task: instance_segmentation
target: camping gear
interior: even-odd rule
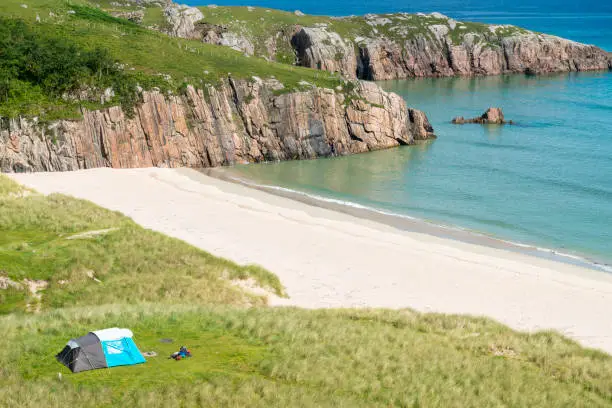
[[[190,350],[188,349],[184,346],[182,346],[178,352],[175,352],[169,357],[176,360],[177,361],[179,361],[184,358],[192,356]]]
[[[108,368],[117,366],[138,364],[146,361],[140,352],[132,339],[133,335],[130,329],[110,328],[91,332],[84,336],[75,339],[71,339],[60,353],[56,355],[56,359],[70,369],[73,373],[102,368]]]

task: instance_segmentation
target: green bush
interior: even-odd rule
[[[40,36],[20,20],[0,19],[0,73],[2,80],[0,95],[6,100],[10,92],[11,80],[17,79],[41,87],[48,95],[59,96],[67,92],[72,92],[82,87],[85,83],[98,84],[120,74],[108,52],[103,49],[97,48],[90,51],[81,48],[66,39],[57,39]]]
[[[143,76],[124,72],[106,49],[98,47],[91,49],[87,49],[65,38],[57,38],[43,35],[20,20],[0,18],[0,116],[13,117],[20,115],[34,115],[44,113],[54,116],[52,112],[62,110],[62,116],[75,116],[78,111],[78,105],[89,102],[100,103],[100,95],[109,87],[114,90],[116,97],[129,114],[138,100],[137,88]],[[73,115],[66,115],[64,111],[72,111]]]

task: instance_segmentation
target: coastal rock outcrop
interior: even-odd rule
[[[214,17],[210,11],[207,19],[198,8],[179,5],[168,0],[164,10],[167,27],[158,27],[171,35],[230,47],[250,55],[257,55],[271,60],[339,73],[344,77],[372,80],[401,79],[415,77],[494,75],[513,73],[534,74],[560,72],[606,70],[612,69],[612,55],[599,48],[509,25],[492,25],[458,21],[439,13],[425,14],[421,13],[369,14],[359,17],[355,16],[330,18],[320,17],[306,25],[303,13],[286,13],[269,10],[263,18],[250,7],[250,13],[233,15],[230,9]],[[128,13],[126,18],[141,19]],[[125,0],[138,3],[138,0]]]
[[[513,121],[506,121],[503,113],[501,108],[493,107],[489,107],[481,116],[474,118],[470,119],[466,119],[460,116],[459,117],[455,117],[452,121],[453,124],[464,124],[468,123],[489,124],[513,124]]]
[[[143,102],[136,107],[133,117],[118,107],[95,111],[83,110],[83,120],[75,121],[61,120],[47,125],[24,119],[2,119],[0,134],[0,168],[3,172],[62,171],[101,167],[127,168],[156,166],[163,167],[210,167],[242,162],[301,159],[357,153],[409,144],[417,140],[433,137],[433,130],[423,112],[407,108],[402,97],[384,91],[374,83],[355,82],[353,91],[345,93],[330,89],[313,88],[306,91],[278,94],[283,85],[272,79],[263,81],[258,78],[253,81],[226,79],[220,86],[197,90],[189,85],[181,95],[165,95],[157,91],[143,92]]]
[[[342,72],[349,77],[373,80],[403,79],[413,77],[430,77],[492,75],[511,73],[539,74],[544,73],[603,70],[611,69],[612,61],[606,52],[596,47],[582,44],[549,35],[519,31],[508,36],[497,35],[493,32],[477,34],[467,33],[458,40],[451,35],[450,28],[442,25],[433,25],[432,33],[420,34],[405,40],[391,39],[385,37],[362,39],[359,45],[356,64],[358,68],[353,75],[348,75],[355,64],[353,61],[345,62],[352,58],[352,50],[345,54],[339,53],[336,58],[340,66],[333,69]],[[333,64],[322,58],[317,58],[319,54],[313,54],[307,66],[324,68]],[[310,44],[311,49],[321,45]],[[298,48],[298,56],[302,51]]]

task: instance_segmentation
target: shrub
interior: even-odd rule
[[[117,99],[130,113],[138,99],[137,87],[139,78],[122,70],[105,48],[87,49],[65,38],[56,38],[43,35],[20,20],[0,18],[0,115],[11,117],[47,113],[59,106],[69,104],[70,99],[75,111],[79,103],[100,101],[99,95],[108,87],[113,87]]]

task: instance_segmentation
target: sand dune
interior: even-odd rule
[[[121,170],[96,169],[69,173],[13,174],[16,180],[43,193],[59,192],[90,200],[102,206],[122,212],[144,226],[184,240],[209,252],[242,263],[257,263],[277,274],[287,289],[290,299],[271,299],[272,304],[313,308],[326,307],[410,307],[418,310],[489,316],[520,330],[554,329],[589,346],[612,352],[612,319],[608,316],[612,306],[612,278],[605,273],[516,253],[413,232],[406,232],[378,223],[306,204],[205,176],[193,170],[149,169]]]

